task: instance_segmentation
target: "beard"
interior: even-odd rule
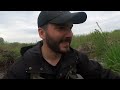
[[[55,38],[56,39],[52,38],[46,31],[46,42],[49,48],[55,52],[58,53],[63,54],[68,52],[69,50],[70,52],[70,45],[72,38],[63,38],[55,40],[57,39]],[[66,50],[61,50],[60,44],[62,43],[69,43],[69,46],[65,47]]]

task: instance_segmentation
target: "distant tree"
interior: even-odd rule
[[[0,43],[4,43],[4,40],[1,36],[0,39]]]
[[[117,29],[112,32],[120,32],[120,29]]]

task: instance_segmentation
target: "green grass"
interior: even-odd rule
[[[114,71],[118,73],[120,73],[120,30],[118,30],[110,32],[103,32],[100,30],[95,30],[95,31],[89,34],[83,35],[79,35],[73,36],[72,43],[71,42],[71,47],[72,47],[80,51],[84,51],[84,53],[86,53],[90,59],[94,59],[98,60],[98,62],[102,63],[102,65],[106,68],[112,69]],[[32,44],[34,43],[19,43],[17,42],[13,43],[3,42],[5,43],[0,43],[0,62],[3,62],[11,60],[11,59],[16,60],[20,55],[20,48],[24,46],[27,46]]]
[[[0,45],[0,62],[3,62],[11,60],[16,60],[19,56],[20,58],[21,53],[20,55],[20,52],[21,47],[23,47],[31,44],[23,43],[17,43],[19,42],[11,43],[5,42],[1,44]]]
[[[80,50],[85,50],[83,51],[87,50],[86,51],[91,53],[86,53],[89,57],[90,58],[99,60],[97,61],[104,64],[101,64],[106,68],[112,69],[114,71],[120,73],[120,30],[115,31],[111,32],[103,32],[99,30],[95,30],[95,31],[87,35],[78,36],[74,36],[73,39],[73,41],[71,45],[74,48]],[[81,49],[78,49],[79,48]]]
[[[120,43],[113,43],[115,44],[112,43],[104,54],[103,57],[103,62],[105,67],[108,68],[112,69],[113,71],[118,72],[120,73]]]
[[[85,42],[90,40],[88,40],[89,38],[85,36],[87,35],[80,35],[82,36],[77,35],[73,37],[71,45],[72,47],[77,49],[78,47],[79,49],[79,46],[85,43],[87,43]]]

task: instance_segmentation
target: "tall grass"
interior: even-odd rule
[[[112,44],[106,52],[104,53],[103,58],[103,62],[105,67],[108,68],[112,69],[113,71],[118,72],[120,73],[120,44],[116,43],[117,44]]]
[[[120,30],[119,32],[117,31],[118,32],[115,31],[111,33],[110,33],[107,40],[108,42],[108,47],[106,52],[104,53],[103,58],[103,62],[105,67],[108,68],[109,68],[116,72],[120,73]]]
[[[76,35],[75,37],[74,35],[72,41],[71,46],[76,49],[80,47],[80,45],[85,45],[85,43],[88,43],[86,42],[90,40],[88,36],[86,35]],[[86,36],[87,36],[87,37],[86,38]]]
[[[114,71],[120,73],[120,30],[116,30],[112,32],[103,32],[101,28],[98,29],[100,30],[95,29],[95,31],[89,34],[83,35],[79,35],[73,36],[73,41],[72,39],[71,47],[75,48],[76,49],[82,51],[87,54],[89,58],[98,60],[98,62],[99,62],[106,68],[112,69]],[[5,42],[5,43],[0,44],[0,62],[6,61],[12,59],[16,60],[20,55],[20,48],[24,46],[30,45],[33,43],[29,44],[31,43],[26,44],[24,42],[23,44],[19,43],[15,42],[17,43],[9,43]]]
[[[91,32],[91,36],[92,42],[94,46],[94,48],[96,55],[97,58],[102,59],[102,57],[101,57],[104,53],[105,52],[108,50],[109,46],[107,41],[108,35],[107,31],[106,33],[105,31],[104,33],[98,30],[95,30],[92,34]]]
[[[120,30],[115,31],[111,32],[103,32],[101,28],[101,30],[96,30],[95,28],[95,31],[87,35],[78,36],[74,36],[73,38],[74,42],[73,40],[72,45],[73,47],[78,49],[80,47],[82,48],[89,47],[85,50],[90,51],[92,50],[94,52],[90,52],[90,54],[88,54],[89,57],[95,59],[99,60],[97,61],[99,62],[106,68],[108,68],[114,71],[115,72],[120,73]]]

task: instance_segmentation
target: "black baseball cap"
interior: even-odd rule
[[[80,12],[72,13],[69,11],[41,11],[41,12],[38,17],[38,27],[44,26],[45,25],[49,23],[60,24],[64,24],[70,22],[72,22],[74,24],[79,24],[85,22],[87,18],[87,14],[84,12]]]

